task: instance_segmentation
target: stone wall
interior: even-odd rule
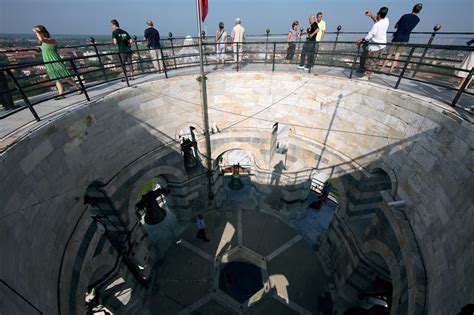
[[[370,83],[303,74],[241,72],[211,74],[208,81],[210,123],[218,126],[220,132],[211,136],[214,159],[227,150],[242,149],[253,155],[256,172],[254,177],[258,183],[266,184],[274,167],[270,145],[272,127],[275,122],[284,123],[290,127],[286,169],[281,174],[283,178],[305,174],[295,182],[288,181],[282,185],[288,200],[293,202],[294,184],[303,184],[313,173],[324,172],[336,180],[350,174],[356,179],[367,174],[371,164],[383,163],[395,174],[397,181],[392,199],[405,202],[406,207],[402,210],[414,232],[427,272],[426,312],[430,314],[456,313],[474,294],[474,287],[468,279],[474,277],[472,244],[474,240],[473,221],[472,145],[474,141],[473,126],[461,119],[447,107],[430,99],[377,86]],[[95,180],[103,181],[118,210],[133,224],[134,203],[130,201],[147,178],[160,175],[165,178],[171,191],[172,208],[179,220],[186,222],[203,209],[218,206],[222,199],[222,179],[214,174],[216,199],[209,204],[206,171],[202,168],[190,172],[184,166],[177,138],[180,129],[192,125],[196,127],[200,148],[204,148],[202,132],[198,84],[192,75],[149,83],[110,94],[105,98],[56,117],[6,151],[1,157],[0,233],[2,258],[0,265],[0,276],[46,314],[57,314],[58,269],[72,270],[69,256],[77,252],[81,242],[73,242],[68,245],[69,251],[63,252],[69,238],[80,240],[88,231],[85,227],[71,235],[85,210],[82,198],[88,185]],[[346,225],[345,211],[353,211],[347,201],[342,201],[340,220]],[[61,304],[68,305],[69,292],[61,292]],[[83,277],[91,276],[93,270],[84,270]],[[285,209],[291,216],[291,206]],[[405,264],[411,257],[404,257]]]

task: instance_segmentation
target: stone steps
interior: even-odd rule
[[[347,207],[349,216],[351,217],[354,216],[359,216],[371,214],[375,214],[376,212],[379,208],[380,201],[376,201],[378,202],[372,202],[355,204],[351,202],[349,202]]]
[[[350,203],[356,205],[377,203],[383,201],[383,199],[379,192],[377,191],[366,192],[362,193],[357,191],[353,192],[352,191],[348,191],[347,193],[347,197]]]

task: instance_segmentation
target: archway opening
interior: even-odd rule
[[[165,209],[167,202],[165,195],[170,191],[160,185],[158,177],[153,177],[146,182],[141,188],[139,193],[136,198],[136,214],[141,224],[147,224],[152,225],[157,224],[161,222],[165,219],[167,212]]]
[[[86,288],[84,303],[86,314],[98,314],[102,312],[107,315],[107,312],[112,313],[112,310],[110,304],[110,296],[109,292],[106,292],[110,285],[113,281],[114,273],[116,273],[116,268],[107,265],[103,265],[98,268],[92,275],[89,280],[89,283]]]
[[[220,171],[220,175],[223,176],[223,185],[227,200],[240,201],[246,201],[251,192],[251,174],[253,162],[252,156],[245,151],[238,149],[233,150],[229,150],[220,155],[216,160],[218,170]]]
[[[145,181],[134,198],[136,204],[135,213],[140,223],[147,233],[150,240],[155,246],[159,255],[163,255],[166,248],[176,241],[176,237],[175,230],[178,225],[178,220],[173,210],[173,206],[174,202],[168,187],[169,185],[167,179],[162,176],[154,176]],[[148,195],[151,199],[147,201],[153,205],[152,211],[159,211],[158,217],[155,222],[149,222],[146,217],[150,207],[142,203]]]
[[[392,305],[392,298],[393,290],[392,281],[389,269],[383,257],[374,252],[367,252],[363,260],[361,260],[348,279],[345,290],[352,293],[347,295],[353,297],[349,303],[352,307],[346,310],[345,314],[357,314],[350,311],[358,309],[364,314],[390,314],[390,310]]]

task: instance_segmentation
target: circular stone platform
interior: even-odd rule
[[[290,314],[294,313],[309,314],[318,312],[318,296],[322,296],[326,290],[327,280],[319,263],[317,254],[305,240],[293,229],[274,215],[254,210],[238,208],[234,210],[224,208],[218,211],[209,212],[205,214],[207,228],[206,233],[211,242],[204,242],[196,238],[195,226],[190,226],[180,237],[176,244],[169,249],[161,263],[157,268],[157,275],[152,296],[150,298],[150,312],[175,313],[217,313],[222,314],[226,312],[256,314],[268,313],[275,314]]]

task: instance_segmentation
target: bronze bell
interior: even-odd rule
[[[193,152],[193,148],[196,147],[196,142],[190,140],[186,138],[184,138],[182,143],[181,146],[182,152],[183,150],[185,166],[190,168],[195,166],[197,163],[196,157],[195,157]]]
[[[154,225],[159,223],[165,219],[166,215],[166,211],[162,208],[157,205],[156,206],[152,204],[146,208],[146,212],[144,220],[146,224],[150,225]]]
[[[190,168],[195,166],[197,164],[196,159],[191,151],[184,151],[184,158],[185,166]]]
[[[233,174],[232,173],[231,181],[229,184],[229,188],[233,190],[239,190],[243,188],[244,186],[240,178],[240,164],[238,164],[232,166],[232,170]]]
[[[239,190],[243,188],[244,186],[244,185],[241,180],[239,174],[235,174],[233,175],[232,176],[231,181],[229,184],[229,188],[231,188],[233,190]]]
[[[150,225],[154,225],[159,223],[165,219],[167,212],[162,208],[161,208],[156,200],[156,191],[150,191],[143,196],[141,200],[137,205],[137,209],[145,209],[145,215],[144,220],[146,224]]]

